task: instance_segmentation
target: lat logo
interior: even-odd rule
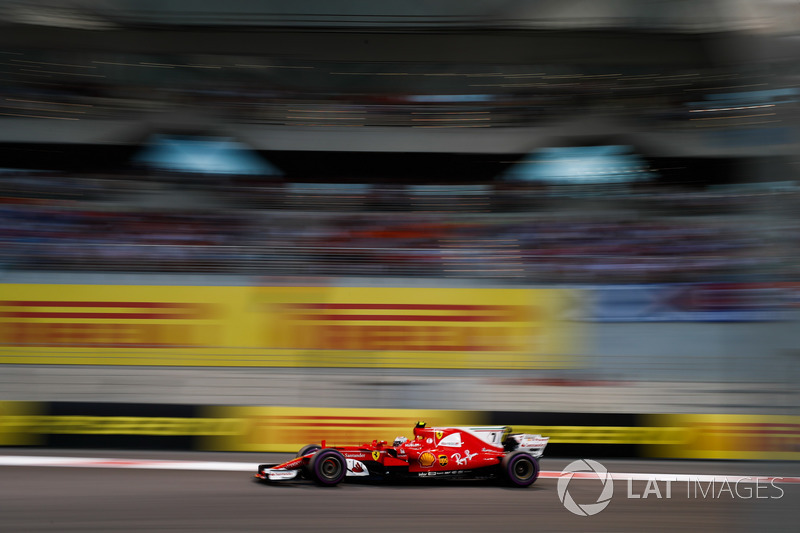
[[[450,457],[455,461],[457,465],[462,466],[466,465],[471,459],[477,455],[477,452],[473,453],[470,453],[469,450],[465,450],[465,455],[462,457],[460,453],[455,453]]]
[[[610,503],[613,496],[613,478],[604,466],[598,462],[588,459],[573,461],[564,469],[558,479],[557,486],[557,492],[559,499],[568,511],[579,516],[592,516],[604,510]],[[578,504],[569,493],[568,486],[575,473],[592,472],[600,479],[603,488],[595,503]]]

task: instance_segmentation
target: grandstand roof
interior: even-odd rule
[[[798,26],[798,7],[793,0],[438,0],[434,2],[419,0],[306,0],[300,2],[287,0],[0,0],[1,19],[7,22],[81,28],[106,29],[130,26],[246,26],[279,27],[400,28],[411,29],[440,28],[605,29],[653,29],[661,31],[694,32],[749,30],[777,33],[794,32]]]

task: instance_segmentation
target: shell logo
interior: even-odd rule
[[[432,466],[436,461],[436,457],[433,453],[429,452],[423,452],[419,457],[419,462],[422,467],[427,468]]]

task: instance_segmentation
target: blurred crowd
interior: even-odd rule
[[[793,214],[799,193],[732,192],[725,194],[686,191],[669,195],[618,192],[600,197],[572,198],[563,209],[557,195],[531,204],[529,208],[506,209],[500,198],[504,193],[491,187],[466,194],[456,187],[449,197],[446,186],[417,206],[400,191],[379,195],[382,207],[376,209],[368,190],[356,203],[352,191],[327,190],[327,194],[290,192],[273,184],[272,202],[256,206],[243,201],[247,187],[223,185],[198,191],[182,190],[175,183],[137,180],[129,176],[96,178],[29,174],[3,177],[0,204],[0,266],[12,270],[71,270],[101,272],[179,272],[260,275],[291,275],[475,277],[537,282],[603,283],[608,282],[741,281],[764,277],[793,279],[798,273],[796,253],[800,222]],[[723,208],[730,203],[751,205],[751,213]],[[760,200],[769,205],[768,211],[755,208]],[[657,197],[661,209],[651,209]],[[396,201],[396,211],[385,208]],[[265,188],[252,185],[254,193]]]
[[[277,183],[243,176],[220,179],[197,176],[172,181],[166,176],[135,176],[118,169],[108,176],[0,172],[0,268],[23,270],[52,270],[387,276],[481,277],[536,282],[647,282],[748,279],[760,276],[791,277],[796,275],[797,191],[780,191],[620,188],[609,185],[552,187],[530,184],[430,186]],[[452,65],[428,64],[399,65],[295,61],[291,65],[264,57],[120,54],[23,50],[8,51],[0,97],[0,120],[24,117],[30,120],[130,119],[147,121],[150,117],[206,114],[217,124],[251,123],[296,126],[506,127],[532,125],[551,118],[602,112],[631,121],[648,121],[647,128],[699,128],[737,134],[750,127],[762,138],[795,107],[798,91],[793,86],[770,65],[743,65],[715,68],[620,66]]]

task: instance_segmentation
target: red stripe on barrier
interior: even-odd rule
[[[303,320],[342,321],[412,321],[435,322],[506,322],[511,321],[508,316],[488,315],[351,315],[322,314],[318,315],[300,315],[299,318]]]
[[[451,304],[382,304],[362,303],[356,304],[334,303],[291,303],[283,306],[290,309],[319,310],[417,310],[440,311],[506,311],[520,309],[528,309],[524,306],[512,305],[473,305]]]

